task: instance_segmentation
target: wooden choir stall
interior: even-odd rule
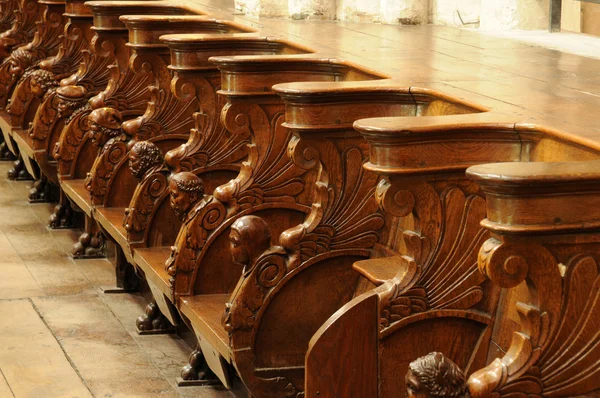
[[[248,24],[215,7],[191,1],[0,0],[0,97],[1,159],[14,162],[9,179],[35,179],[29,202],[57,202],[48,227],[84,229],[72,250],[73,258],[103,257],[114,252],[115,288],[105,293],[143,292],[147,311],[135,320],[139,334],[192,332],[190,360],[178,381],[179,385],[220,383],[241,396],[265,397],[577,397],[600,396],[599,300],[600,296],[600,142],[551,121],[539,122],[490,92],[482,93],[433,83],[414,84],[410,71],[399,73],[350,60],[333,47],[307,44],[292,34],[277,34],[278,23]]]

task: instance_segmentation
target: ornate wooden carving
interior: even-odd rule
[[[226,40],[193,34],[162,36],[172,53],[172,63],[169,67],[174,74],[171,84],[172,95],[182,104],[198,101],[196,106],[201,111],[194,115],[195,128],[191,129],[187,142],[166,154],[166,165],[174,172],[191,171],[201,176],[211,191],[239,170],[239,162],[247,156],[248,134],[232,134],[225,129],[219,117],[225,101],[216,94],[220,87],[220,72],[207,60],[212,54],[226,52],[236,53],[263,52],[271,47],[266,44],[253,47],[243,40],[243,36],[232,36]],[[154,214],[168,212],[166,174],[164,170],[157,170],[155,174],[146,176],[137,187],[128,208],[124,223],[128,233],[128,241],[136,245],[148,245],[151,231],[146,228],[153,223]],[[234,24],[225,24],[207,19],[205,30],[239,31],[246,29]],[[162,233],[161,238],[162,244],[173,245],[176,236],[170,237]],[[196,53],[194,58],[184,57],[189,52]]]
[[[410,363],[405,379],[407,388],[406,398],[434,398],[438,397],[461,398],[467,398],[468,394],[465,377],[461,369],[451,360],[442,353],[438,352],[433,352]]]
[[[6,31],[10,29],[15,18],[15,10],[18,9],[18,0],[2,0],[0,3],[0,32],[1,30],[0,37]]]
[[[0,35],[0,59],[8,57],[14,49],[29,42],[33,39],[37,27],[36,22],[42,18],[43,7],[39,5],[37,0],[18,0],[17,5],[13,5],[14,9],[14,17],[10,29],[2,32]]]
[[[548,396],[565,397],[592,395],[600,388],[597,363],[599,355],[595,317],[598,299],[599,251],[597,227],[600,221],[597,209],[599,176],[596,172],[598,166],[597,162],[496,164],[472,167],[467,174],[481,184],[488,198],[487,219],[481,224],[492,233],[492,237],[482,245],[479,258],[480,271],[495,284],[505,288],[513,288],[524,282],[528,292],[527,301],[517,303],[516,309],[520,318],[520,329],[515,333],[510,347],[505,355],[470,376],[468,383],[471,396],[476,397],[525,395],[536,397]]]
[[[10,116],[10,124],[13,129],[26,129],[33,121],[34,110],[50,97],[55,95],[55,91],[59,84],[60,80],[77,72],[79,65],[83,60],[83,51],[88,49],[91,37],[92,15],[87,8],[73,1],[68,1],[66,5],[67,11],[64,15],[69,19],[65,25],[61,43],[55,56],[42,61],[31,71],[31,75],[21,80],[17,85],[12,95],[8,112]],[[32,128],[30,135],[39,138],[39,134],[35,135]]]
[[[133,51],[130,61],[131,70],[136,74],[150,78],[155,82],[147,88],[152,99],[148,103],[144,114],[123,124],[123,130],[137,141],[144,140],[161,141],[165,150],[170,149],[185,139],[193,124],[192,114],[200,108],[196,95],[183,99],[177,98],[170,90],[171,75],[167,67],[169,60],[167,46],[157,41],[160,33],[170,33],[182,31],[211,31],[228,26],[203,17],[193,16],[166,17],[152,16],[121,17],[130,31],[130,46]],[[126,167],[126,152],[120,152],[120,156],[111,156],[110,161],[112,170],[110,174],[103,173],[104,189],[92,190],[92,203],[96,205],[116,205],[108,202],[113,181],[118,181],[119,204],[128,202],[134,192],[129,188],[134,186]]]
[[[25,80],[34,72],[33,68],[42,60],[50,56],[56,55],[61,42],[61,36],[66,20],[63,16],[65,9],[65,2],[40,2],[43,15],[31,42],[13,51],[0,65],[0,108],[6,108],[7,103],[12,94],[15,87],[21,81]]]
[[[138,74],[129,68],[130,49],[127,45],[128,31],[119,18],[122,13],[143,15],[148,14],[185,14],[189,12],[163,1],[145,2],[130,1],[121,3],[91,2],[86,3],[93,12],[96,35],[91,44],[93,57],[90,61],[108,66],[110,77],[105,89],[90,99],[90,108],[112,107],[122,113],[125,120],[143,114],[150,97],[147,87],[154,82],[150,74]],[[87,174],[92,164],[87,157],[93,159],[94,151],[90,143],[86,143],[86,119],[89,111],[85,110],[74,117],[65,125],[58,142],[58,170],[61,178],[79,178],[80,173]],[[85,85],[80,72],[86,72],[81,70],[68,84]],[[93,65],[95,70],[103,65]],[[78,164],[79,158],[84,163]]]

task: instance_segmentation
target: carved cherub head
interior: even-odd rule
[[[169,178],[169,184],[170,200],[171,206],[176,214],[180,219],[184,220],[186,215],[199,200],[202,199],[204,192],[204,186],[202,180],[194,174],[190,172],[179,172],[181,173],[172,174]]]
[[[90,113],[88,117],[89,127],[89,134],[93,144],[99,147],[103,147],[106,142],[111,138],[118,137],[121,133],[121,129],[122,117],[120,112],[114,108],[104,107],[102,108],[96,109]]]
[[[83,87],[79,86],[66,86],[62,87],[59,87],[56,92],[59,99],[60,100],[57,107],[58,109],[58,118],[67,118],[78,108],[84,105],[86,100],[86,91]]]
[[[49,71],[42,69],[38,69],[33,72],[29,81],[31,93],[36,97],[41,98],[52,88],[58,86],[58,82],[57,82],[53,73]]]
[[[468,398],[469,396],[464,374],[456,364],[441,353],[437,352],[433,352],[410,363],[408,371],[405,378],[406,384],[406,398],[436,398],[440,397],[453,398]]]
[[[271,241],[271,235],[269,227],[265,221],[259,217],[250,215],[241,217],[234,222],[231,227],[230,238],[230,248],[233,262],[242,265],[246,267],[252,264],[256,258],[270,247]]]
[[[140,179],[145,175],[147,171],[153,168],[162,166],[164,162],[163,156],[159,148],[154,143],[147,141],[140,141],[135,143],[129,153],[129,167],[132,173],[136,178]]]

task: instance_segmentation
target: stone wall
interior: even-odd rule
[[[430,23],[445,25],[478,27],[485,30],[545,29],[548,23],[548,0],[235,0],[236,9],[253,17],[289,17],[295,19],[313,19],[338,20],[350,22],[365,22],[409,25]]]

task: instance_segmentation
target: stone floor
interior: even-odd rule
[[[143,313],[146,302],[140,295],[131,294],[105,295],[101,289],[114,287],[114,268],[108,260],[72,260],[68,253],[79,232],[72,230],[50,231],[45,225],[53,204],[28,204],[26,198],[32,182],[11,182],[4,178],[11,165],[0,161],[0,319],[0,398],[13,397],[227,397],[234,396],[220,387],[195,387],[177,388],[175,381],[190,352],[189,347],[177,336],[167,335],[139,336],[135,329],[135,319]]]

